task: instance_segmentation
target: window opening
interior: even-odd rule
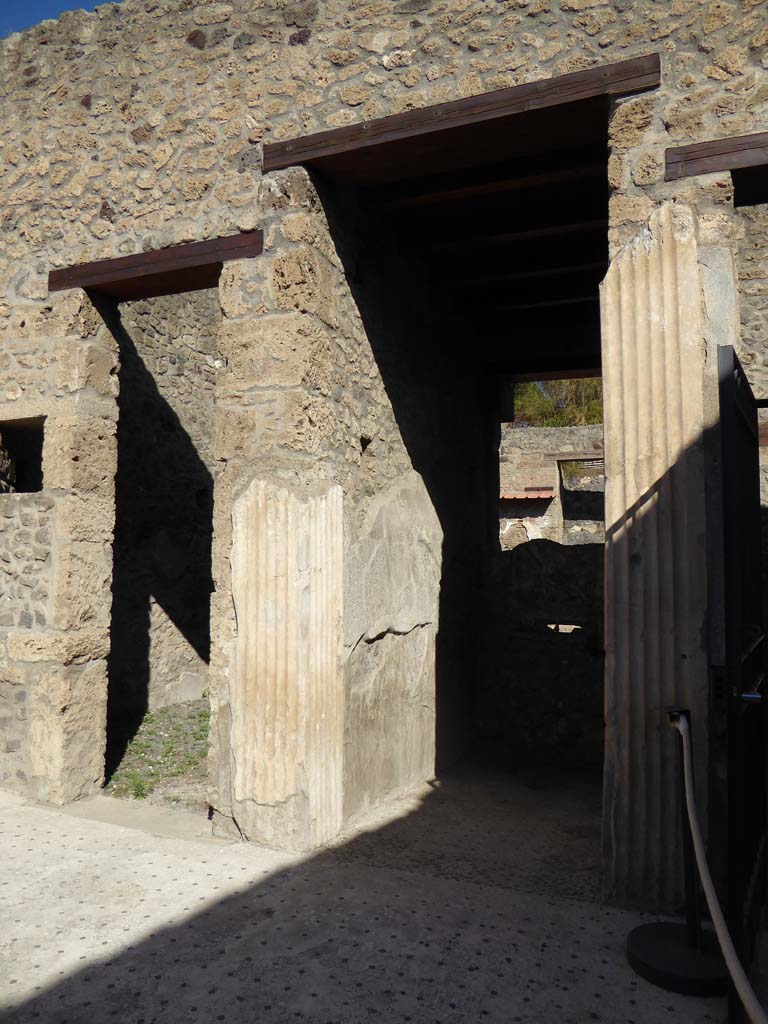
[[[44,417],[0,422],[0,493],[33,493],[43,490],[43,459]]]

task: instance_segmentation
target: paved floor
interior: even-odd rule
[[[100,798],[60,812],[0,794],[0,1022],[167,1024],[225,1021],[229,1024],[360,1024],[364,1022],[432,1024],[536,1022],[540,1024],[724,1022],[724,1002],[672,996],[637,979],[623,961],[625,934],[644,917],[600,906],[596,899],[600,793],[573,781],[536,790],[479,773],[422,790],[335,847],[304,858],[210,838],[205,821],[179,812]]]

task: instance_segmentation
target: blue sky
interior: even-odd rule
[[[64,11],[82,9],[90,11],[100,3],[108,2],[106,0],[0,0],[0,38],[12,32],[20,31],[49,18],[55,18]]]

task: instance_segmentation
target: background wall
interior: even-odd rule
[[[571,427],[517,427],[502,424],[499,452],[500,496],[499,522],[501,548],[508,551],[529,540],[548,539],[560,543],[602,543],[604,539],[604,515],[603,432],[602,425]],[[533,495],[541,486],[553,492],[551,497],[525,498],[526,492]],[[597,467],[582,463],[599,462]],[[581,462],[573,460],[581,456]]]
[[[598,771],[602,768],[604,719],[604,657],[602,640],[604,544],[563,545],[544,539],[531,541],[499,555],[484,589],[481,671],[475,707],[479,747],[487,758],[522,772],[542,770],[548,775],[564,768]]]
[[[584,503],[583,498],[602,499],[603,474],[584,481],[565,479],[562,467],[575,465],[557,460],[571,454],[602,459],[603,425],[575,427],[502,428],[499,451],[501,493],[524,493],[525,486],[547,485],[553,489],[553,497],[538,502],[537,513],[524,520],[508,518],[520,504],[527,516],[530,502],[502,501],[500,544],[483,584],[481,670],[474,706],[478,746],[488,759],[541,779],[563,768],[598,772],[602,769],[604,717],[603,590],[604,556],[604,509],[601,500]],[[598,490],[572,489],[583,484]]]

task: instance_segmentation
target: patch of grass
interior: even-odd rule
[[[193,788],[197,782],[201,788],[205,786],[205,766],[208,748],[209,704],[207,698],[199,701],[186,702],[147,712],[139,729],[128,745],[122,761],[113,774],[105,789],[111,795],[136,799],[144,799],[156,791],[161,797],[164,787],[173,789],[174,779]]]
[[[135,799],[144,799],[150,791],[147,784],[137,771],[133,771],[128,774],[126,782],[127,789],[131,797]]]
[[[560,464],[563,481],[567,486],[575,484],[581,477],[585,475],[585,462],[577,460],[569,460],[565,461],[561,461]]]

